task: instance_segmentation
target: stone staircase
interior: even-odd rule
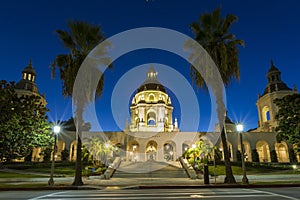
[[[148,161],[144,162],[121,162],[120,166],[119,167],[115,172],[113,176],[115,178],[188,178],[188,176],[183,168],[179,162],[171,162],[169,163],[153,161]]]

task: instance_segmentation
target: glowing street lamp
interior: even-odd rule
[[[56,143],[58,134],[59,134],[60,130],[60,126],[57,125],[53,127],[54,137],[54,146],[52,154],[51,172],[49,182],[48,180],[48,185],[51,186],[55,185],[54,184],[53,176],[54,172],[54,171],[55,155],[57,147]]]
[[[244,128],[242,124],[238,123],[236,126],[236,130],[237,130],[240,136],[241,153],[242,167],[243,173],[242,184],[249,184],[248,178],[247,178],[246,174],[246,170],[244,158],[244,148],[242,135],[243,129]]]

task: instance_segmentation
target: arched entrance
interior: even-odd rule
[[[231,143],[227,141],[227,146],[229,154],[229,157],[232,162],[233,160],[233,151],[232,144]],[[223,146],[222,142],[220,142],[219,147],[219,149],[222,153],[222,158],[224,161],[224,153]]]
[[[245,161],[252,161],[251,147],[249,142],[245,141],[243,141],[244,151],[244,155]],[[241,153],[241,146],[242,145],[238,144],[238,149]]]
[[[70,146],[70,161],[75,161],[76,160],[77,148],[77,141],[76,140],[72,142]]]
[[[258,141],[256,145],[257,152],[259,156],[259,162],[268,162],[272,161],[270,159],[270,152],[268,143],[265,141]]]
[[[289,162],[289,158],[288,147],[286,143],[282,141],[281,143],[275,143],[275,148],[277,156],[278,162]]]
[[[174,161],[174,159],[175,155],[174,155],[176,151],[175,148],[175,143],[173,142],[168,142],[166,143],[165,143],[163,148],[164,160],[169,161]]]
[[[139,153],[139,143],[136,141],[130,141],[128,145],[127,144],[128,160],[131,161],[138,161],[139,159],[138,155]]]
[[[153,141],[149,141],[147,144],[146,149],[146,160],[151,161],[153,161],[157,159],[157,144],[156,142],[152,140]]]

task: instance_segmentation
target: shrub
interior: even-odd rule
[[[64,149],[61,153],[61,160],[63,161],[67,161],[69,157],[69,151],[66,149]]]

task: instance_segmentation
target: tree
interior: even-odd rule
[[[39,148],[48,147],[52,140],[51,136],[50,125],[47,121],[46,113],[48,110],[41,102],[40,97],[35,95],[17,95],[14,82],[7,83],[4,79],[0,83],[0,108],[1,112],[0,119],[0,161],[10,161],[14,159],[18,159],[29,156],[29,155],[34,147]]]
[[[216,155],[216,156],[220,156],[220,153],[217,147],[215,146],[210,146],[202,140],[200,139],[201,140],[197,141],[193,147],[188,149],[184,154],[184,157],[187,158],[188,161],[194,169],[196,171],[200,171],[203,169],[204,165],[207,165],[209,161],[213,159],[213,149],[215,149]]]
[[[64,46],[70,51],[66,54],[61,54],[57,55],[54,61],[51,66],[52,68],[52,75],[55,76],[55,69],[58,69],[60,73],[60,78],[63,82],[62,87],[62,92],[64,97],[72,97],[73,87],[78,71],[81,65],[86,57],[90,52],[94,48],[101,42],[105,40],[105,38],[101,30],[101,26],[91,25],[86,22],[80,21],[72,21],[68,23],[68,30],[55,30]],[[84,122],[83,121],[83,111],[84,105],[79,105],[76,111],[77,121],[76,127],[77,137],[77,152],[75,170],[75,177],[73,185],[83,185],[82,178],[82,155],[81,126]],[[101,76],[99,83],[95,92],[95,96],[101,96],[103,88],[104,80],[104,76]],[[88,100],[90,100],[94,98],[93,94],[86,94]],[[101,53],[106,54],[106,51]]]
[[[300,94],[295,94],[291,95],[288,95],[280,99],[275,99],[274,102],[278,107],[278,111],[275,117],[275,118],[278,122],[278,125],[275,130],[278,134],[277,135],[277,139],[279,142],[283,140],[295,146],[295,151],[299,156],[300,150]]]
[[[228,86],[235,77],[238,81],[240,76],[238,54],[239,52],[238,47],[239,45],[243,46],[245,41],[236,39],[234,34],[230,32],[231,25],[238,19],[235,15],[229,14],[223,19],[221,15],[221,8],[219,7],[210,13],[206,13],[201,15],[198,22],[193,22],[190,26],[194,34],[194,39],[205,49],[217,66],[225,85]],[[224,127],[220,127],[221,133],[221,138],[223,146],[226,171],[225,183],[236,183],[235,179],[233,175],[229,155],[226,138],[226,131]],[[194,66],[191,66],[191,78],[198,88],[199,87],[208,88],[201,74],[198,72]],[[217,98],[217,105],[219,124],[221,125],[226,113],[224,102]],[[201,55],[192,55],[189,57],[194,58],[201,59]],[[217,97],[219,96],[223,96],[223,94],[217,91],[213,91]],[[206,74],[212,73],[209,69],[205,68]],[[187,43],[186,48],[190,49],[194,48]]]
[[[106,141],[106,142],[100,137],[93,137],[84,143],[85,148],[89,149],[88,150],[87,154],[84,156],[88,156],[88,160],[92,161],[93,166],[97,167],[98,166],[108,165],[109,163],[109,158],[112,157],[113,153],[117,151],[117,149],[110,141]]]

